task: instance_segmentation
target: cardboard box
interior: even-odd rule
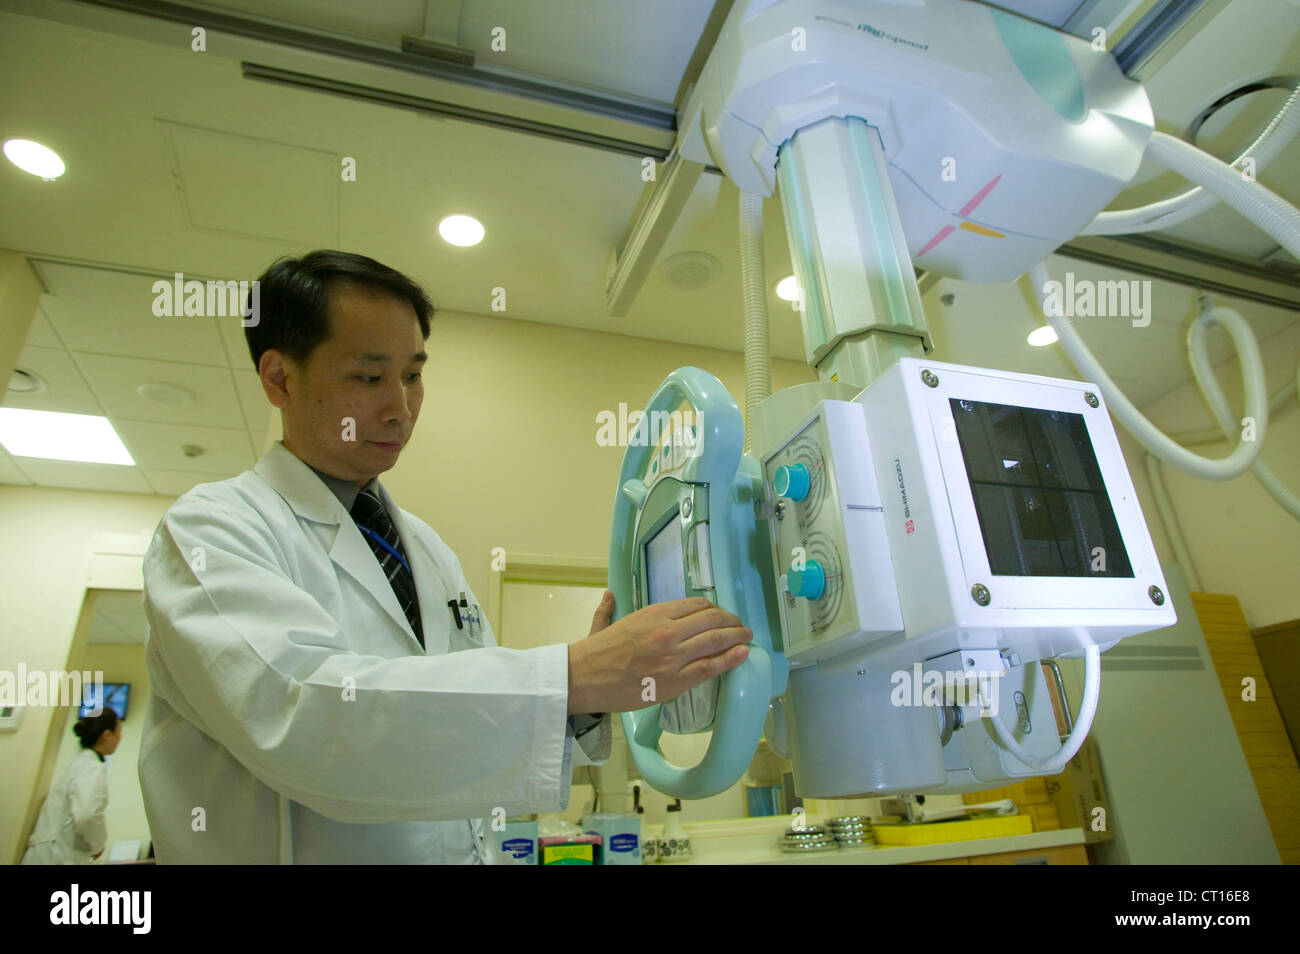
[[[1010,799],[1020,808],[1024,809],[1031,805],[1051,803],[1052,799],[1048,793],[1043,778],[1036,777],[1023,780],[1004,787],[963,794],[963,801],[967,804],[976,804],[995,800]]]
[[[1057,830],[1062,827],[1057,809],[1054,804],[1033,804],[1025,807],[1024,811],[1029,815],[1033,822],[1034,832],[1042,831]]]
[[[1102,775],[1099,751],[1094,739],[1088,738],[1062,774],[1045,778],[1046,789],[1057,809],[1062,828],[1082,828],[1087,844],[1114,839],[1111,810]]]

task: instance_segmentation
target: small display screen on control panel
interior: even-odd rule
[[[1083,416],[1077,413],[950,399],[950,405],[992,574],[1009,576],[1130,577],[1134,576]]]
[[[684,599],[687,595],[680,523],[675,512],[673,518],[645,544],[645,563],[649,598],[647,603],[654,603]]]

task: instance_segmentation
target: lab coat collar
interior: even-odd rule
[[[440,606],[433,588],[435,568],[407,530],[398,508],[380,481],[376,480],[374,486],[402,541],[415,578],[426,646],[422,649],[374,553],[336,496],[308,465],[277,441],[266,451],[253,470],[280,495],[300,518],[341,528],[334,536],[329,553],[331,560],[361,584],[409,639],[415,653],[444,653],[448,651],[448,636],[437,626],[435,613]]]
[[[334,493],[316,476],[311,467],[287,449],[281,441],[275,441],[254,467],[254,471],[282,496],[298,516],[318,523],[338,525],[346,514]]]

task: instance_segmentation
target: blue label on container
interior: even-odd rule
[[[532,840],[528,839],[508,839],[502,843],[502,851],[517,859],[529,858],[534,852],[534,844]]]
[[[614,852],[634,852],[637,848],[637,836],[634,834],[616,834],[611,837],[609,844],[609,849]]]

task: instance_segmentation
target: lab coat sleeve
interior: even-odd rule
[[[107,775],[99,764],[89,765],[77,774],[69,787],[69,803],[75,831],[91,856],[100,854],[104,849],[107,841],[106,814],[108,799]]]
[[[149,659],[156,689],[181,715],[222,746],[265,786],[333,820],[351,823],[466,819],[504,809],[506,814],[563,810],[569,796],[563,727],[567,711],[567,647],[560,645],[522,651],[491,646],[443,655],[387,657],[357,653],[339,621],[291,577],[288,558],[264,518],[192,492],[174,504],[160,524],[144,563],[144,606],[150,629]]]
[[[604,764],[610,758],[613,734],[610,714],[606,713],[593,723],[592,717],[588,715],[568,716],[565,721],[564,762],[563,776],[568,779],[570,768]],[[468,593],[471,603],[479,604],[456,556],[426,524],[421,524],[438,543],[441,558],[456,569],[458,580],[457,591]],[[483,631],[484,646],[496,646],[497,642],[489,621],[484,618]],[[407,520],[411,519],[410,515],[404,515]],[[567,668],[567,646],[565,661]],[[565,794],[566,803],[568,793],[566,789]]]

